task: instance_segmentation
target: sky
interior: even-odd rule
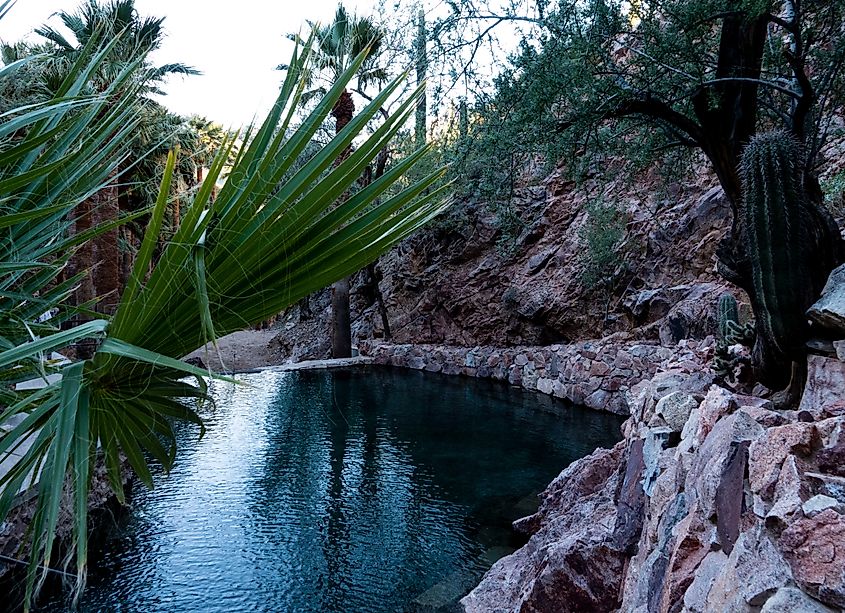
[[[136,8],[143,15],[167,17],[164,24],[167,35],[164,45],[152,59],[156,63],[182,62],[203,71],[203,76],[171,78],[164,89],[168,94],[161,101],[174,111],[184,115],[199,114],[221,123],[226,127],[238,127],[248,123],[256,116],[262,117],[276,98],[283,74],[274,68],[287,61],[293,48],[285,34],[306,30],[306,20],[329,22],[333,16],[338,0],[239,0],[229,3],[200,0],[136,0]],[[0,23],[0,40],[9,42],[22,39],[58,11],[73,11],[79,4],[78,0],[20,0]],[[344,0],[344,5],[362,16],[371,14],[376,0]],[[50,22],[59,27],[60,22],[54,17]]]

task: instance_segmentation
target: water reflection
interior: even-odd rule
[[[515,546],[509,522],[532,511],[536,493],[570,461],[618,439],[618,418],[566,407],[535,395],[482,382],[402,371],[335,371],[244,376],[250,387],[215,384],[216,409],[207,411],[208,435],[200,442],[186,430],[177,466],[153,493],[139,491],[130,514],[122,520],[101,554],[80,607],[81,611],[343,611],[451,611],[492,562]],[[65,607],[55,602],[44,610],[57,611]]]

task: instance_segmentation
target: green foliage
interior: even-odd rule
[[[563,161],[574,179],[587,175],[603,180],[617,177],[589,171],[597,161],[620,156],[630,165],[624,174],[634,176],[639,170],[660,161],[660,169],[689,170],[691,153],[706,145],[718,160],[718,147],[730,147],[731,165],[748,139],[711,146],[705,121],[714,110],[735,108],[730,94],[738,89],[730,78],[743,68],[722,52],[723,28],[743,27],[778,11],[767,1],[681,0],[629,3],[612,0],[577,2],[567,0],[549,6],[534,22],[539,36],[525,39],[496,80],[494,94],[476,93],[475,110],[478,120],[472,131],[474,152],[456,173],[465,192],[506,195],[521,171],[541,159],[550,169]],[[845,0],[801,5],[800,24],[802,61],[819,107],[793,120],[797,98],[788,89],[798,87],[794,63],[788,57],[791,34],[775,23],[768,24],[768,37],[760,56],[762,67],[753,111],[735,119],[739,122],[750,120],[752,130],[783,126],[801,134],[807,150],[806,160],[811,167],[831,131],[831,121],[845,101],[845,39],[840,28],[845,18]],[[484,6],[469,0],[451,3],[455,23],[476,19],[484,26]],[[518,19],[529,3],[515,2],[501,11],[504,19]]]
[[[585,207],[587,214],[585,223],[579,231],[582,248],[579,258],[583,270],[581,280],[584,285],[589,288],[609,284],[612,280],[614,273],[621,262],[619,249],[625,235],[626,221],[623,213],[615,203],[592,199]]]
[[[113,85],[117,98],[74,99],[106,55],[94,42],[80,58],[62,99],[0,125],[0,138],[8,139],[0,168],[0,190],[3,206],[0,228],[15,239],[0,243],[0,270],[3,286],[0,374],[10,382],[44,371],[43,355],[83,339],[96,342],[94,358],[56,368],[63,378],[34,393],[5,390],[0,425],[22,416],[24,420],[0,436],[0,459],[12,469],[0,482],[0,522],[5,518],[19,489],[41,468],[31,533],[27,600],[37,591],[39,567],[50,562],[57,519],[66,495],[73,501],[74,560],[81,589],[87,565],[87,504],[93,461],[102,457],[112,489],[123,500],[120,464],[123,456],[144,484],[152,487],[151,461],[171,468],[176,452],[173,419],[201,423],[189,401],[207,398],[203,371],[178,359],[212,339],[266,319],[306,295],[352,273],[429,221],[443,209],[439,170],[388,196],[389,188],[427,154],[424,148],[396,163],[386,174],[347,199],[341,199],[375,156],[413,114],[419,90],[401,102],[397,111],[340,163],[334,163],[403,82],[396,78],[325,147],[290,177],[289,172],[366,58],[358,55],[298,129],[290,128],[304,87],[311,43],[295,52],[279,98],[262,126],[242,137],[249,145],[237,154],[231,173],[216,198],[211,195],[238,138],[229,135],[211,162],[208,177],[185,210],[182,222],[156,262],[153,256],[162,226],[177,161],[175,153],[168,156],[160,191],[130,279],[113,319],[97,319],[64,332],[31,324],[37,315],[63,301],[78,278],[53,286],[70,249],[86,236],[56,241],[67,228],[67,212],[98,188],[116,165],[136,121],[134,99],[139,93],[129,69],[125,81]],[[36,442],[22,457],[9,455],[30,435]],[[187,375],[198,377],[195,385],[183,379]]]
[[[795,357],[802,352],[806,336],[806,301],[802,289],[815,264],[810,254],[812,238],[807,232],[806,223],[810,215],[800,169],[803,162],[801,147],[791,135],[780,131],[758,134],[748,145],[743,156],[741,171],[744,198],[742,228],[752,272],[759,347],[765,356],[764,360],[785,370]]]
[[[137,126],[132,100],[140,93],[131,76],[138,64],[130,64],[100,96],[85,96],[91,78],[104,63],[115,41],[102,46],[99,39],[91,39],[68,69],[54,99],[34,107],[21,108],[0,125],[0,202],[0,230],[4,234],[0,246],[0,378],[5,384],[0,390],[0,425],[19,414],[25,417],[18,426],[0,432],[0,460],[11,469],[0,481],[0,520],[5,518],[19,489],[31,486],[36,466],[41,468],[37,494],[36,513],[29,532],[32,540],[26,593],[31,596],[39,579],[38,567],[48,564],[65,482],[69,476],[77,486],[70,490],[76,521],[73,532],[75,558],[81,583],[87,558],[87,497],[91,466],[97,450],[89,438],[87,395],[77,388],[82,378],[83,363],[60,368],[44,357],[80,339],[102,337],[106,323],[98,320],[62,333],[57,327],[77,310],[65,304],[84,273],[60,281],[59,276],[74,248],[109,228],[99,226],[84,234],[71,234],[71,215],[79,203],[104,187],[127,152],[128,137]],[[54,383],[37,392],[17,392],[9,385],[59,371],[63,376],[62,383]],[[35,443],[20,459],[9,456],[27,436],[35,436]],[[15,77],[15,64],[0,69],[0,82]],[[51,319],[42,322],[43,312],[59,312]]]
[[[350,14],[342,4],[338,4],[333,21],[323,26],[309,22],[315,42],[312,57],[306,72],[306,85],[309,89],[302,96],[303,104],[325,95],[328,87],[338,80],[356,59],[363,56],[365,61],[360,64],[359,71],[355,77],[357,90],[365,90],[371,85],[382,85],[388,80],[388,74],[385,68],[377,65],[385,34],[371,19]],[[300,44],[304,43],[297,33],[288,36]],[[288,64],[282,64],[278,68],[283,70],[288,68]]]
[[[841,223],[845,218],[845,168],[829,177],[822,183],[822,189],[825,194],[825,204],[833,216]]]

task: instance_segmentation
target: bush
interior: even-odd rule
[[[589,288],[610,283],[620,261],[618,250],[624,237],[626,224],[624,217],[617,203],[594,200],[586,204],[587,220],[578,233],[582,249],[578,258],[583,268],[581,282]]]

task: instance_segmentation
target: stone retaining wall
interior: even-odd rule
[[[524,347],[502,348],[479,346],[470,348],[441,345],[398,345],[370,342],[362,343],[361,354],[373,356],[375,363],[440,373],[501,380],[528,390],[537,391],[593,408],[623,415],[631,414],[625,392],[641,381],[649,379],[659,372],[672,373],[699,389],[706,388],[711,377],[705,368],[712,355],[714,343],[712,337],[701,341],[683,340],[674,348],[649,343],[616,341],[608,339],[544,347]]]

